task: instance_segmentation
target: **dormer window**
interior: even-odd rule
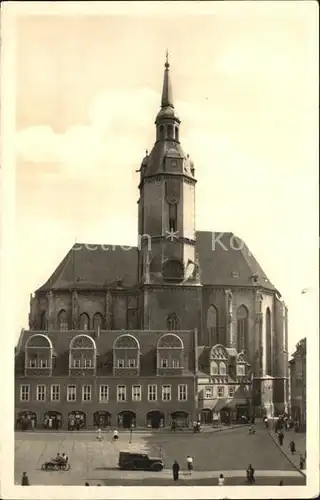
[[[114,376],[120,376],[129,375],[136,376],[139,374],[140,364],[140,345],[137,339],[133,335],[127,334],[123,334],[118,337],[115,341],[113,347],[113,356],[114,360],[113,364],[114,370]]]
[[[183,358],[184,348],[183,343],[181,339],[178,335],[169,333],[162,336],[159,340],[157,346],[157,367],[158,375],[164,375],[177,374],[177,370],[181,370],[183,367]]]
[[[25,345],[25,376],[34,375],[38,375],[39,373],[48,375],[52,375],[52,366],[53,348],[51,340],[46,335],[40,334],[35,334],[30,337],[27,341]]]
[[[237,364],[237,376],[245,376],[245,365],[241,364]]]
[[[58,327],[60,331],[68,331],[69,329],[69,318],[68,314],[65,310],[61,310],[58,315]]]
[[[90,320],[88,314],[84,313],[83,312],[80,316],[80,330],[84,331],[88,331],[90,328]]]
[[[85,334],[81,334],[77,335],[71,340],[69,350],[69,375],[74,376],[95,375],[96,361],[97,351],[95,342],[93,338]]]
[[[213,347],[210,354],[210,375],[215,377],[215,380],[221,380],[225,382],[228,374],[227,370],[229,357],[228,353],[222,345],[218,344]]]

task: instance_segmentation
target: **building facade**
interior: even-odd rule
[[[196,175],[194,163],[180,144],[180,121],[174,107],[168,59],[165,66],[161,105],[155,121],[155,144],[143,159],[139,170],[138,231],[138,246],[133,248],[109,244],[75,244],[45,284],[38,289],[30,300],[29,329],[21,332],[16,352],[16,417],[27,411],[37,415],[37,422],[42,422],[46,403],[62,414],[64,425],[71,410],[86,413],[85,421],[93,425],[93,416],[103,405],[100,396],[104,390],[108,393],[108,410],[113,426],[120,422],[117,416],[124,406],[135,415],[136,425],[148,425],[147,412],[154,411],[155,401],[148,399],[149,387],[157,386],[157,411],[164,413],[160,420],[164,426],[170,423],[174,411],[186,411],[185,423],[200,414],[203,421],[210,421],[214,412],[229,414],[234,418],[247,410],[272,414],[276,409],[283,410],[287,403],[288,368],[287,349],[287,311],[280,295],[242,240],[230,233],[196,231],[195,217]],[[95,341],[96,362],[108,355],[108,375],[97,365],[77,365],[76,389],[72,389],[76,367],[70,366],[70,344],[79,335],[85,335]],[[125,334],[137,340],[141,352],[147,352],[136,366],[117,366],[118,358],[113,355],[115,338]],[[178,366],[158,366],[159,338],[166,333],[183,344],[183,362]],[[47,339],[53,352],[49,366],[31,367],[28,351],[33,348],[31,339]],[[117,386],[125,385],[126,401],[120,401]],[[76,400],[68,399],[68,391],[76,391]],[[60,401],[50,398],[55,391],[60,391]],[[161,395],[171,390],[171,399],[163,399]],[[130,395],[139,392],[141,386],[141,401]],[[187,399],[183,401],[179,395],[187,392]],[[130,370],[130,379],[125,379]],[[60,389],[51,388],[60,385]]]
[[[304,338],[296,345],[296,349],[289,363],[290,375],[290,409],[293,420],[299,422],[299,429],[306,431],[306,356],[306,338]]]

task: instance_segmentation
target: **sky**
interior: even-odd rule
[[[138,170],[146,149],[151,149],[155,140],[154,120],[159,109],[166,49],[168,49],[176,110],[181,119],[180,138],[183,149],[194,160],[198,182],[196,194],[196,230],[231,231],[245,241],[271,281],[280,291],[289,309],[289,350],[293,350],[300,338],[317,334],[318,330],[318,105],[317,8],[315,2],[292,2],[240,2],[241,9],[232,2],[218,3],[205,15],[199,2],[193,3],[193,14],[180,2],[173,9],[164,4],[153,11],[151,3],[130,15],[130,8],[103,15],[55,15],[25,15],[16,20],[15,50],[16,128],[15,141],[16,167],[16,199],[15,222],[17,243],[16,260],[16,334],[28,326],[29,294],[43,284],[75,242],[136,245],[137,239]],[[307,287],[308,293],[300,294]]]

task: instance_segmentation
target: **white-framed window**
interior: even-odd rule
[[[46,386],[43,384],[38,384],[36,390],[36,397],[37,401],[41,401],[44,402],[46,398]]]
[[[142,392],[141,385],[133,385],[132,388],[132,401],[141,401],[142,397]]]
[[[67,388],[67,401],[70,402],[75,402],[76,400],[76,385],[68,385]]]
[[[225,387],[223,386],[218,386],[217,388],[218,394],[218,398],[223,398],[225,395]]]
[[[155,384],[152,384],[148,385],[148,401],[157,401],[157,385]]]
[[[30,398],[30,385],[28,384],[21,384],[20,387],[20,401],[23,402],[29,402]]]
[[[234,397],[235,391],[235,387],[233,386],[229,386],[228,390],[229,394],[229,397]]]
[[[169,366],[169,362],[167,358],[161,358],[160,361],[160,367],[163,368],[167,368]]]
[[[80,368],[81,366],[81,359],[77,358],[79,359],[75,358],[77,359],[73,359],[73,368]]]
[[[92,366],[92,359],[88,358],[85,358],[84,361],[84,367],[87,368],[91,368]]]
[[[212,399],[213,397],[213,388],[209,386],[206,386],[204,392],[204,398],[207,399]]]
[[[175,368],[179,368],[180,366],[180,360],[178,359],[172,359],[172,367]]]
[[[216,362],[214,361],[212,361],[211,364],[211,375],[218,375],[219,371],[218,370],[218,366]]]
[[[125,366],[125,360],[120,358],[117,358],[117,368],[124,368]]]
[[[38,358],[34,358],[29,360],[29,367],[32,368],[47,368],[48,366],[48,360],[43,360]]]
[[[178,387],[178,400],[181,401],[187,401],[187,395],[188,397],[187,390],[187,385],[185,384],[179,384]]]
[[[162,385],[162,401],[171,401],[171,385]]]
[[[127,393],[126,386],[124,385],[118,385],[117,388],[117,401],[119,402],[123,402],[127,400]]]
[[[136,368],[136,359],[134,358],[130,359],[128,361],[128,367],[131,368]]]
[[[227,371],[226,364],[224,362],[220,362],[219,365],[219,374],[222,375],[226,375]]]
[[[92,400],[92,385],[83,385],[82,388],[82,401],[84,402],[88,402]]]
[[[51,387],[51,401],[60,401],[60,385],[58,384],[52,384]]]
[[[238,364],[237,367],[237,376],[245,376],[245,366],[242,364]]]
[[[109,389],[108,385],[100,385],[99,392],[99,401],[101,402],[105,402],[109,400]]]

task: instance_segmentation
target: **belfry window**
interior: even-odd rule
[[[168,125],[167,128],[167,135],[168,139],[173,139],[173,127],[172,125]]]
[[[169,204],[169,231],[176,232],[177,230],[177,204]]]

